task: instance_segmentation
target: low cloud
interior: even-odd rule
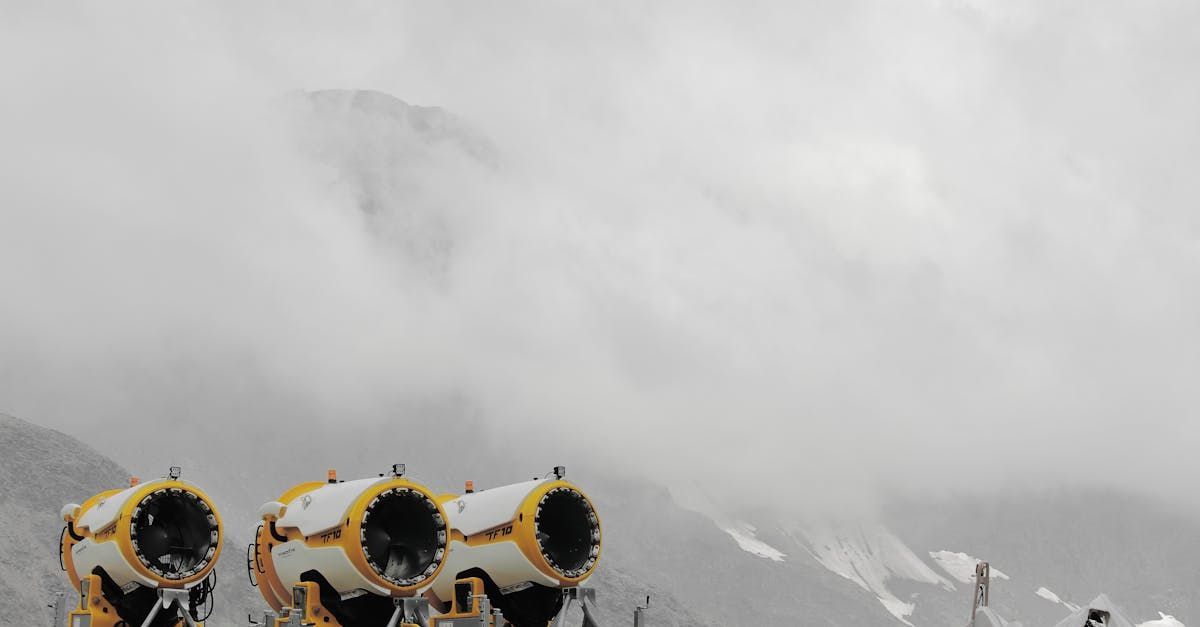
[[[93,432],[98,446],[130,456],[146,445],[104,425],[165,436],[182,428],[224,448],[232,430],[253,438],[287,424],[343,424],[376,434],[386,420],[421,422],[421,407],[445,405],[509,451],[576,451],[593,463],[746,491],[790,511],[874,504],[882,493],[1091,482],[1171,495],[1195,472],[1199,299],[1200,219],[1194,210],[1200,95],[1194,75],[1196,9],[1179,3],[1059,5],[946,1],[920,4],[841,3],[834,7],[630,3],[403,7],[120,7],[9,5],[0,27],[0,69],[11,78],[0,106],[0,409],[66,429]],[[442,106],[452,141],[434,141],[402,122],[318,115],[297,92],[328,88],[372,88],[417,104]],[[183,445],[168,440],[150,454],[166,460]]]

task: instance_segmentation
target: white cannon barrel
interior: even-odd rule
[[[370,624],[381,615],[385,625],[393,610],[392,598],[416,596],[427,589],[445,564],[449,531],[446,516],[435,494],[420,484],[395,475],[343,482],[313,482],[297,485],[260,509],[261,519],[250,564],[264,599],[276,611],[291,604],[291,587],[302,582],[317,582],[323,603],[342,624]]]
[[[599,559],[602,539],[599,517],[591,501],[579,487],[559,478],[528,481],[461,495],[443,503],[450,518],[451,542],[447,563],[431,588],[434,602],[450,601],[456,578],[475,575],[483,579],[490,599],[513,625],[544,625],[556,613],[562,602],[561,589],[582,584],[593,572]]]

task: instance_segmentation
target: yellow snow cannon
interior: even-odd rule
[[[580,488],[565,480],[565,468],[560,466],[545,478],[475,492],[470,481],[463,495],[444,497],[443,504],[450,517],[451,535],[449,554],[444,568],[431,587],[429,599],[439,610],[454,612],[462,603],[455,604],[456,581],[459,589],[469,589],[473,579],[479,579],[491,607],[499,609],[506,621],[516,627],[543,627],[559,613],[569,589],[582,585],[595,570],[601,551],[601,526],[594,505]]]
[[[81,504],[68,504],[61,510],[65,524],[59,545],[64,569],[79,595],[78,607],[68,613],[67,626],[112,627],[137,624],[152,627],[174,627],[178,625],[202,625],[212,608],[213,569],[220,554],[223,537],[221,520],[210,498],[197,487],[180,479],[180,468],[172,467],[167,477],[143,483],[133,477],[128,488],[111,490],[95,495]]]
[[[401,601],[420,596],[434,581],[445,565],[449,532],[447,517],[435,494],[421,484],[405,479],[403,464],[395,464],[390,475],[340,482],[332,469],[327,481],[302,483],[284,492],[279,500],[266,503],[260,509],[261,522],[247,564],[264,600],[276,612],[301,616],[301,625],[316,624],[332,627],[385,627],[394,618],[407,619],[415,606]]]

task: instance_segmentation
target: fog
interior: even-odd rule
[[[339,431],[370,440],[399,427],[465,432],[514,453],[512,473],[544,458],[729,488],[788,512],[868,508],[892,494],[1092,483],[1184,499],[1197,462],[1200,355],[1200,177],[1197,5],[1178,3],[927,1],[923,2],[638,3],[212,4],[6,2],[0,13],[0,411],[81,435],[128,466],[142,453],[191,461],[277,436],[282,443]],[[389,212],[364,212],[354,187],[329,164],[346,146],[324,146],[295,102],[300,91],[330,88],[378,90],[417,105],[443,107],[487,150],[481,159],[434,146],[387,174]]]

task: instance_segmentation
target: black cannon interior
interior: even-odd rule
[[[599,532],[591,506],[579,492],[564,488],[551,491],[541,500],[536,521],[537,537],[543,553],[553,567],[560,572],[578,571],[584,567],[591,555],[592,546],[598,543],[598,538],[594,538],[594,531]]]
[[[189,576],[202,566],[214,546],[215,518],[208,507],[195,494],[177,489],[153,493],[144,498],[135,511],[131,529],[132,537],[139,556],[148,567],[169,579],[177,579]]]
[[[363,522],[363,547],[369,562],[377,573],[396,584],[409,585],[415,582],[434,561],[438,549],[444,545],[444,523],[439,524],[440,516],[432,502],[423,494],[409,490],[398,490],[381,494],[368,509]],[[442,532],[441,541],[438,532]]]

